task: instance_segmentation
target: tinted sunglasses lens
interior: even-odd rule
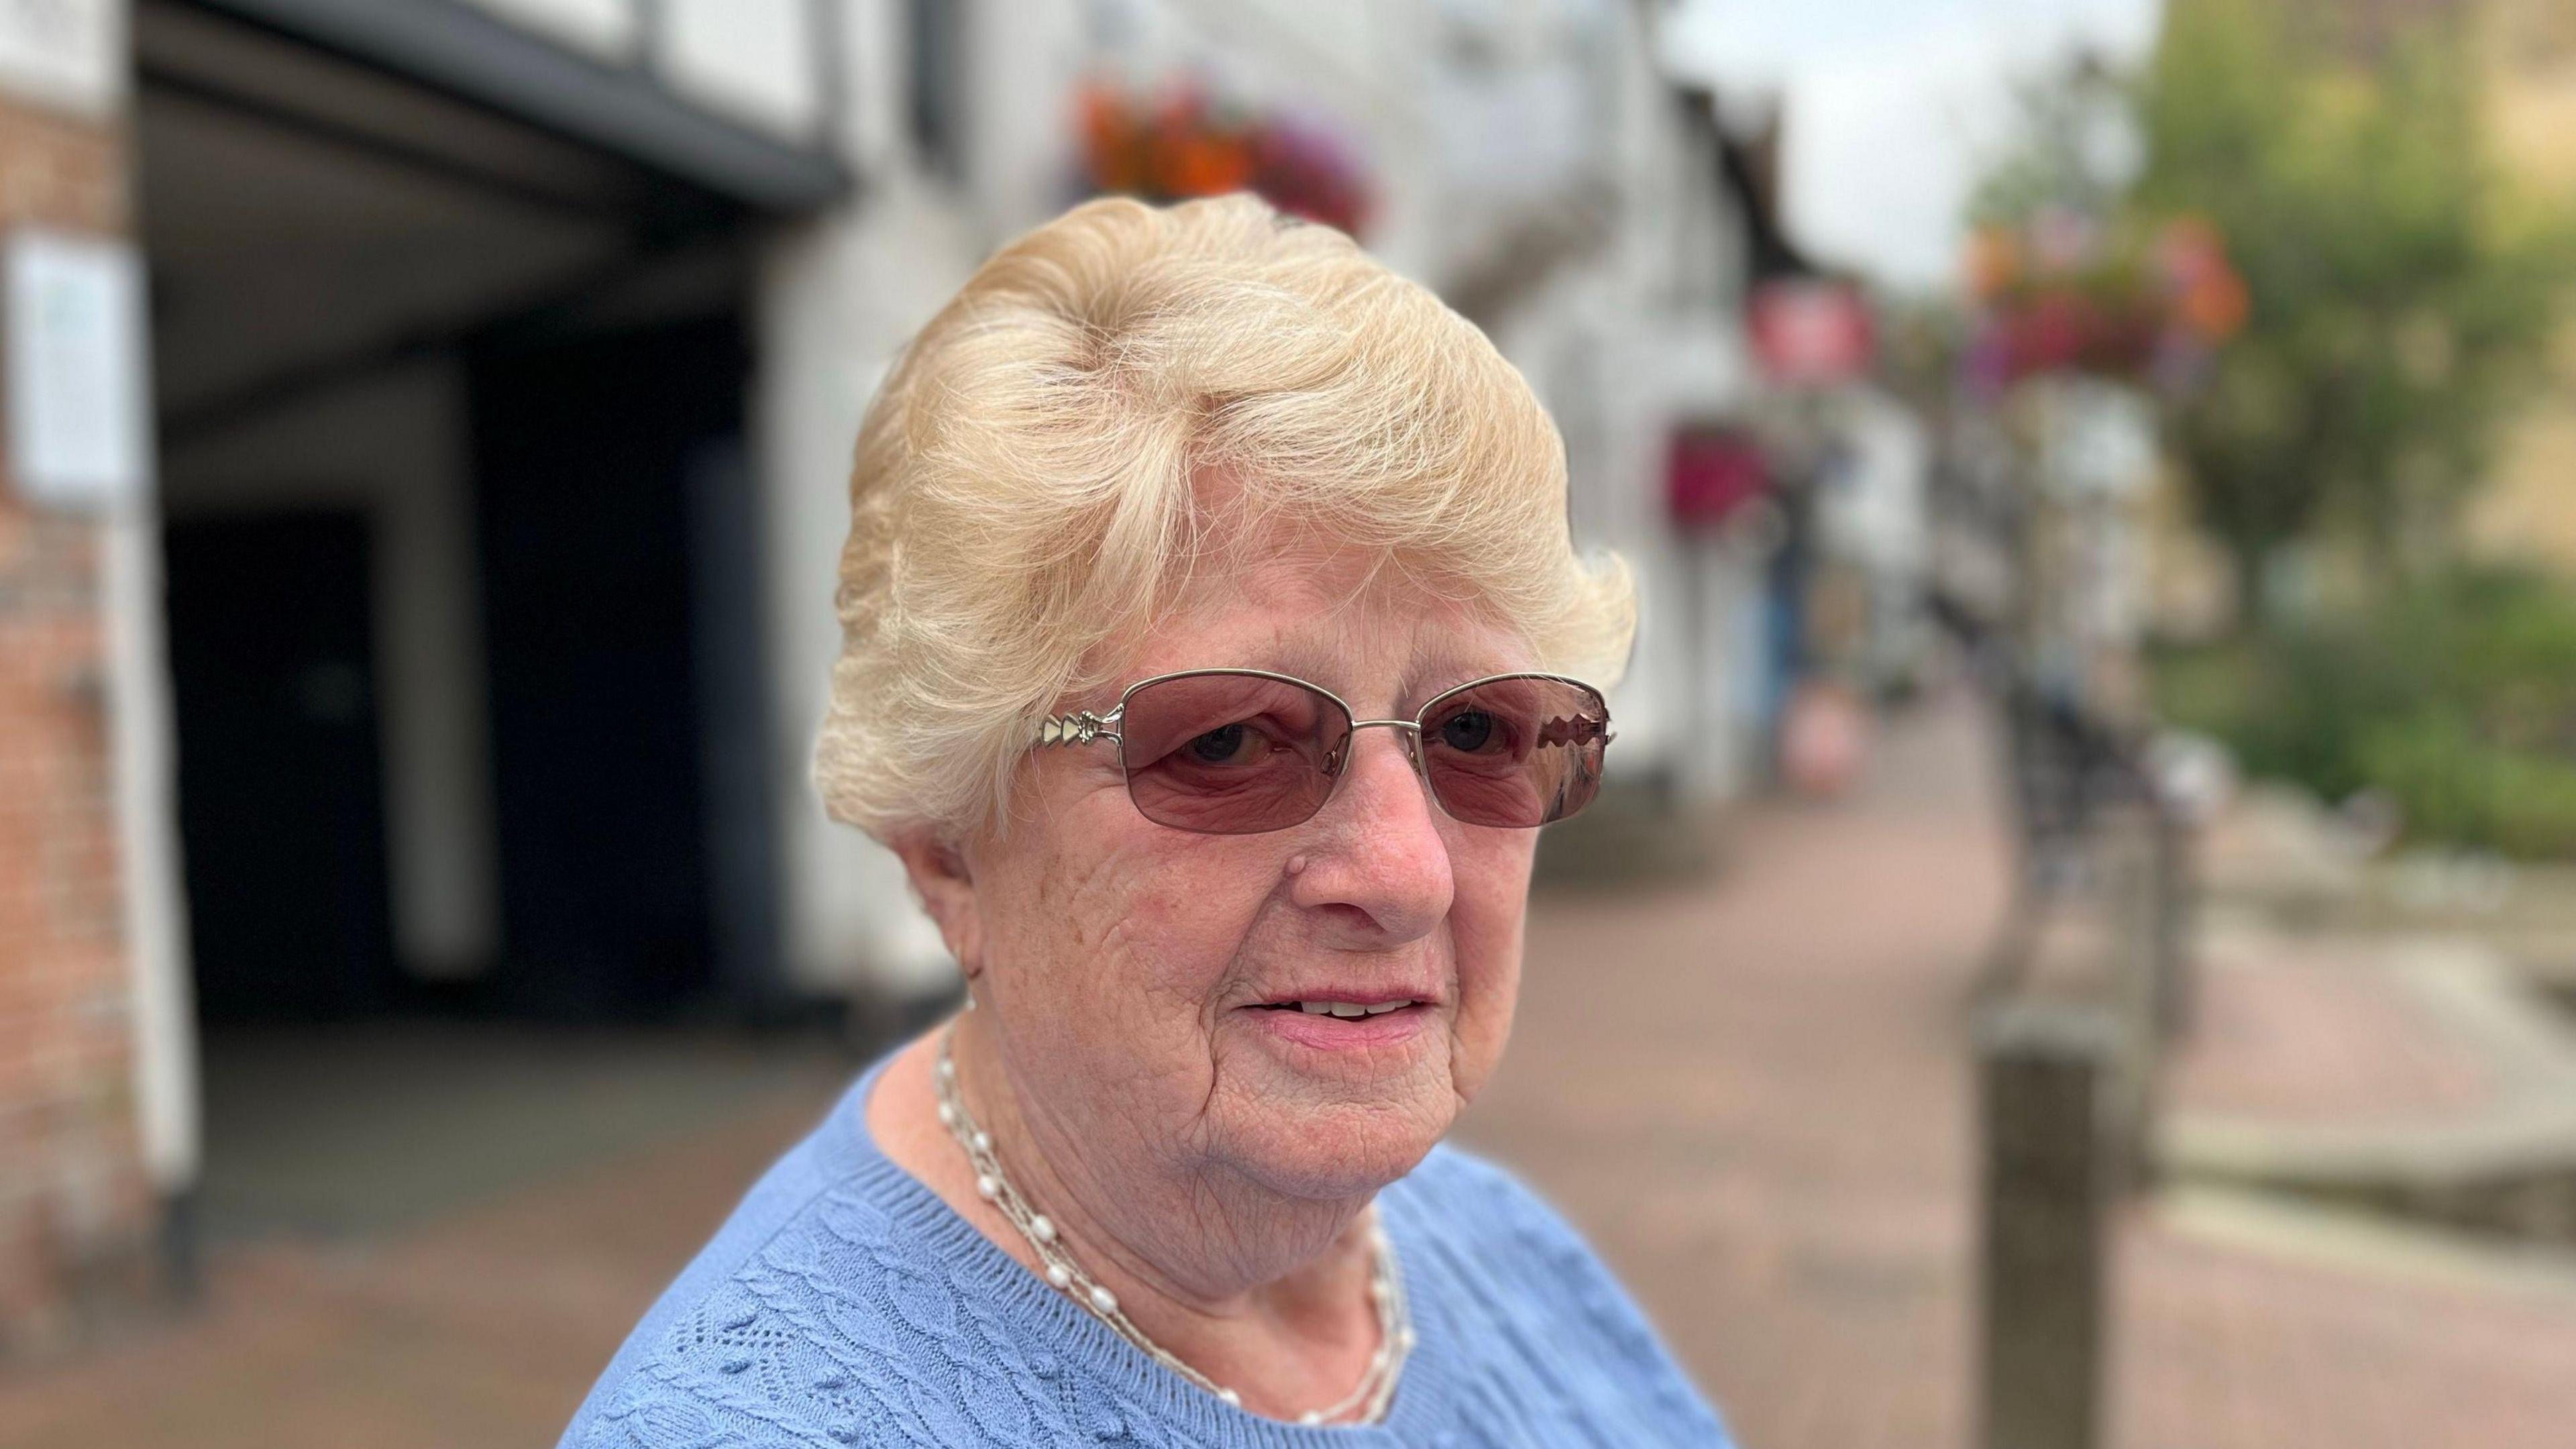
[[[1533,827],[1571,816],[1589,803],[1598,791],[1608,732],[1607,708],[1600,695],[1588,687],[1540,677],[1513,676],[1468,686],[1436,698],[1421,716],[1422,759],[1432,791],[1447,814],[1466,823],[1506,827]]]
[[[1350,717],[1332,698],[1306,686],[1250,675],[1207,674],[1180,676],[1142,686],[1128,695],[1119,728],[1130,796],[1142,814],[1159,824],[1205,834],[1247,834],[1291,827],[1313,816],[1333,789],[1334,773],[1352,734]]]

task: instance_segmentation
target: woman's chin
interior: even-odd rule
[[[1441,1138],[1454,1118],[1455,1097],[1443,1087],[1436,1095],[1426,1092],[1417,1099],[1309,1102],[1297,1094],[1259,1096],[1255,1116],[1231,1134],[1234,1159],[1244,1171],[1277,1193],[1303,1199],[1338,1199],[1371,1194],[1409,1173]]]

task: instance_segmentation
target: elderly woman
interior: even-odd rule
[[[966,977],[965,1009],[864,1072],[821,1126],[774,1167],[636,1329],[567,1430],[564,1445],[1723,1445],[1724,1432],[1616,1282],[1568,1226],[1504,1172],[1438,1143],[1498,1064],[1512,1021],[1536,828],[1580,810],[1595,794],[1612,728],[1598,687],[1626,656],[1634,597],[1623,568],[1570,547],[1560,440],[1524,381],[1471,325],[1337,235],[1237,197],[1158,210],[1120,199],[1083,205],[996,254],[914,340],[862,425],[838,604],[845,640],[814,776],[831,811],[894,849]]]

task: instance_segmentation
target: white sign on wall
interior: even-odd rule
[[[54,507],[104,511],[142,496],[150,487],[152,460],[140,260],[132,246],[21,231],[6,240],[5,294],[0,294],[0,330],[5,330],[6,388],[0,431],[7,433],[9,474],[23,498]]]
[[[123,103],[125,84],[125,0],[0,0],[0,95],[96,117],[111,113]]]

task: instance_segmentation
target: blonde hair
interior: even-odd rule
[[[1568,537],[1562,442],[1528,385],[1472,324],[1329,228],[1290,221],[1247,194],[1155,208],[1125,199],[1093,200],[1028,233],[990,258],[909,344],[867,412],[858,439],[836,605],[844,633],[812,775],[829,813],[882,839],[920,823],[954,833],[1006,825],[1010,782],[1040,720],[1069,695],[1103,689],[1124,645],[1185,600],[1191,580],[1288,530],[1369,554],[1520,634],[1546,667],[1607,684],[1624,663],[1634,624],[1634,586],[1618,558],[1579,559]]]

